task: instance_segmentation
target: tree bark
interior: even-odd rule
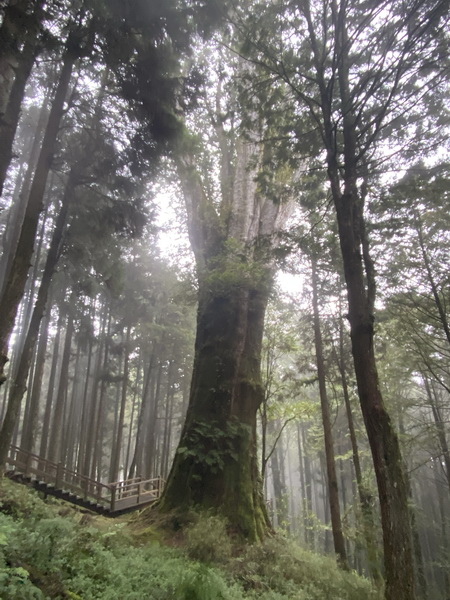
[[[344,335],[342,321],[339,328],[339,353],[336,358],[341,381],[350,439],[352,451],[352,456],[358,494],[362,517],[364,534],[366,545],[368,563],[369,571],[375,582],[377,587],[381,588],[383,584],[383,579],[380,569],[380,557],[378,548],[376,527],[372,496],[364,485],[357,438],[356,433],[347,380],[344,355]]]
[[[5,231],[3,237],[2,244],[3,250],[0,262],[0,291],[3,293],[8,275],[11,269],[11,265],[14,258],[27,205],[27,202],[35,168],[39,156],[41,141],[46,125],[48,117],[48,105],[51,85],[47,85],[46,93],[32,141],[29,142],[30,150],[26,160],[26,169],[24,174],[20,173],[15,186],[12,205],[8,213]]]
[[[4,117],[17,71],[20,70],[21,54],[21,44],[33,28],[33,22],[32,11],[33,5],[38,5],[38,9],[42,4],[42,0],[38,0],[34,2],[30,0],[10,0],[4,10],[3,20],[0,29],[0,123],[3,122]]]
[[[91,472],[91,466],[93,459],[95,442],[96,420],[98,410],[100,381],[102,369],[102,360],[106,344],[106,330],[109,312],[106,304],[102,304],[98,317],[100,320],[100,331],[98,341],[97,354],[95,358],[95,364],[92,375],[93,379],[89,405],[87,407],[87,429],[85,445],[80,451],[83,456],[83,460],[80,464],[82,474],[89,477]]]
[[[54,148],[63,114],[64,103],[69,86],[73,67],[78,57],[78,47],[74,41],[70,34],[59,79],[51,109],[48,122],[29,195],[23,223],[21,229],[17,247],[0,301],[0,386],[5,380],[4,367],[8,359],[7,354],[10,335],[13,329],[18,307],[25,287],[29,266],[33,252],[39,217],[43,209],[43,199],[48,175],[51,165]]]
[[[333,437],[328,397],[326,386],[326,377],[319,309],[318,290],[318,281],[317,262],[315,257],[311,257],[311,271],[312,293],[314,340],[315,347],[317,371],[324,438],[327,479],[334,549],[341,567],[348,570],[348,564],[340,512],[339,493],[336,469]]]
[[[54,391],[61,340],[61,335],[63,328],[65,315],[61,305],[59,307],[59,315],[57,325],[57,330],[53,345],[53,354],[47,390],[47,396],[45,406],[39,450],[38,454],[43,458],[47,457],[49,437],[51,422],[52,409],[54,396]]]
[[[1,196],[8,169],[13,156],[13,144],[18,125],[27,81],[40,49],[37,39],[26,39],[18,66],[15,71],[14,83],[12,85],[7,104],[3,115],[0,115],[0,138],[2,142],[0,146],[0,196]]]
[[[127,394],[129,379],[129,363],[130,347],[131,325],[127,325],[124,343],[124,352],[123,379],[121,393],[120,405],[115,438],[113,443],[110,472],[110,481],[117,481],[119,476],[120,459],[122,447],[125,413],[127,398]]]
[[[274,513],[276,520],[274,525],[286,531],[289,529],[289,516],[288,495],[285,478],[284,469],[284,461],[282,460],[283,446],[283,441],[282,436],[280,436],[270,457],[270,464],[272,475],[275,502]],[[270,420],[268,430],[272,434],[276,433],[274,423]]]
[[[256,290],[242,290],[237,287],[222,294],[211,292],[206,285],[200,289],[194,369],[187,418],[174,462],[160,506],[164,510],[193,507],[217,509],[227,517],[235,530],[244,537],[255,540],[263,537],[269,525],[263,500],[257,461],[256,434],[256,412],[262,400],[262,388],[259,367],[263,322],[268,292]]]
[[[46,359],[46,355],[49,333],[51,300],[49,300],[47,310],[41,323],[39,339],[36,354],[36,361],[33,378],[28,416],[27,421],[24,420],[22,437],[21,442],[21,448],[28,452],[33,452],[35,439],[38,426],[38,420],[39,406],[42,389],[42,384]]]
[[[262,144],[256,139],[237,139],[234,146],[235,162],[232,172],[233,182],[229,181],[230,172],[224,177],[228,183],[219,207],[208,194],[195,164],[195,153],[186,148],[180,148],[177,164],[187,210],[189,236],[195,257],[198,277],[198,306],[194,364],[186,422],[159,509],[163,511],[193,507],[216,510],[227,518],[231,528],[244,538],[255,540],[263,538],[270,526],[263,497],[261,479],[257,462],[256,415],[264,396],[260,367],[265,312],[273,276],[273,260],[270,252],[274,244],[274,234],[280,230],[290,212],[290,206],[283,202],[276,203],[260,195],[256,180],[262,157]]]
[[[52,278],[59,258],[68,211],[70,197],[73,191],[73,171],[69,175],[59,214],[56,222],[41,281],[36,301],[19,360],[16,374],[10,392],[6,414],[0,432],[0,470],[4,467],[12,437],[14,427],[17,421],[23,396],[26,390],[26,384],[34,350],[38,336],[40,323],[45,311]]]
[[[59,462],[62,458],[64,416],[67,399],[67,387],[69,376],[68,372],[70,363],[72,343],[72,339],[74,331],[74,296],[71,296],[70,302],[67,313],[67,321],[64,344],[60,373],[58,385],[55,400],[55,406],[53,416],[52,425],[50,429],[50,439],[48,447],[48,459],[54,462]]]
[[[355,230],[358,226],[355,222],[356,205],[359,201],[350,191],[335,198],[340,240],[346,281],[349,307],[348,315],[351,331],[352,352],[361,408],[371,449],[378,487],[383,531],[385,572],[386,576],[386,600],[411,600],[415,599],[413,559],[408,500],[408,488],[399,441],[383,401],[379,385],[373,341],[374,330],[373,325],[374,320],[364,281],[364,272],[360,250],[360,241]]]

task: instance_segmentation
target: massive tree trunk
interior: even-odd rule
[[[188,412],[185,426],[162,502],[163,509],[193,506],[220,509],[243,536],[255,539],[263,537],[268,524],[263,502],[257,460],[256,435],[256,413],[263,395],[259,369],[262,333],[267,294],[266,290],[247,289],[236,286],[221,293],[212,291],[205,284],[206,289],[200,290],[194,368]]]
[[[254,141],[237,140],[234,167],[226,159],[229,149],[225,147],[224,136],[218,135],[219,142],[222,146],[222,195],[220,206],[206,191],[207,187],[197,171],[193,152],[184,151],[178,161],[178,169],[186,203],[190,239],[196,260],[198,279],[198,307],[194,365],[189,405],[185,424],[165,491],[159,505],[161,512],[191,507],[216,510],[227,518],[232,529],[243,537],[251,540],[262,539],[269,526],[263,496],[257,457],[256,422],[258,409],[263,399],[263,391],[260,368],[262,338],[265,314],[273,273],[270,251],[275,233],[283,224],[288,212],[285,205],[261,197],[255,181],[261,158],[261,145]]]

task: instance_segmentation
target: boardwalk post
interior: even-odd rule
[[[162,479],[161,475],[158,476],[157,487],[157,498],[158,500],[161,495],[162,483]]]
[[[116,499],[116,484],[112,484],[110,485],[111,493],[111,500],[110,507],[111,512],[113,512],[115,511]]]
[[[86,502],[88,495],[88,480],[84,477],[82,477],[81,480],[81,487],[83,491],[83,498]]]
[[[31,465],[32,461],[32,457],[31,453],[27,453],[26,455],[25,468],[25,475],[28,475],[30,472]]]
[[[63,467],[61,462],[58,462],[56,467],[56,471],[55,488],[57,489],[61,489],[62,487],[62,481]]]

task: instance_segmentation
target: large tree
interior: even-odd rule
[[[264,125],[244,135],[243,128],[233,123],[231,108],[234,100],[233,85],[220,71],[212,80],[217,82],[216,97],[209,106],[206,97],[202,119],[211,121],[209,140],[203,145],[188,133],[180,143],[175,159],[185,202],[189,235],[196,263],[198,294],[197,330],[193,373],[187,417],[164,494],[159,506],[160,511],[193,507],[216,510],[227,517],[233,530],[249,540],[261,539],[269,526],[262,495],[257,456],[256,423],[257,411],[263,399],[260,365],[264,317],[274,272],[272,249],[290,211],[290,203],[275,191],[271,197],[263,191],[260,181],[270,162],[270,145],[264,141]]]

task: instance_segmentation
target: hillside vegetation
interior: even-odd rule
[[[224,600],[257,599],[262,600],[362,600],[376,600],[378,595],[369,582],[353,573],[346,573],[338,569],[334,560],[307,552],[289,541],[275,536],[260,544],[237,548],[227,536],[225,523],[212,515],[198,517],[174,539],[167,540],[157,528],[138,529],[131,519],[110,520],[80,512],[52,499],[44,501],[33,491],[4,479],[0,485],[0,599],[5,600]]]

